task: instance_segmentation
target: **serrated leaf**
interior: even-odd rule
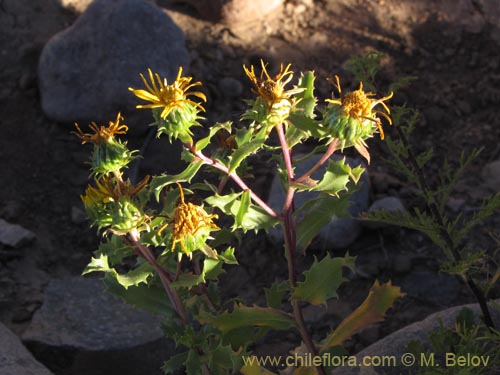
[[[229,264],[235,265],[239,263],[238,262],[234,254],[234,249],[233,247],[229,247],[221,254],[219,254],[219,259],[221,259],[224,263]]]
[[[195,349],[191,349],[188,353],[187,359],[185,363],[186,369],[186,374],[189,375],[202,375],[202,361],[200,355]]]
[[[205,276],[206,279],[213,280],[217,279],[217,277],[221,274],[225,272],[222,267],[223,263],[223,261],[219,259],[214,259],[206,258],[204,261],[203,272]]]
[[[210,324],[218,329],[224,334],[238,328],[245,327],[267,327],[278,330],[286,330],[294,327],[295,323],[293,319],[289,314],[277,309],[260,307],[256,306],[250,307],[239,304],[236,304],[232,312],[227,311],[219,315],[215,316],[205,312],[200,313],[198,320],[204,324]]]
[[[345,194],[339,198],[334,198],[326,194],[320,194],[316,199],[309,201],[296,212],[296,213],[304,216],[297,224],[296,230],[297,234],[297,249],[300,251],[304,251],[308,247],[312,240],[316,237],[323,227],[336,217],[343,217],[347,216],[347,210],[350,204],[349,195]]]
[[[100,244],[98,251],[94,254],[104,254],[108,256],[108,261],[111,266],[122,263],[123,259],[134,254],[134,251],[132,247],[125,244],[122,236],[112,235],[109,240]]]
[[[195,146],[195,150],[197,151],[201,151],[207,147],[211,140],[211,139],[219,130],[224,129],[230,133],[231,131],[231,123],[232,122],[229,121],[222,123],[217,123],[211,126],[210,129],[209,133],[207,137],[202,138],[196,142]]]
[[[291,113],[287,119],[291,124],[293,126],[304,132],[306,134],[318,139],[323,139],[328,133],[325,128],[321,126],[319,122],[302,114],[298,113]]]
[[[306,301],[314,305],[326,304],[327,300],[334,297],[338,297],[337,290],[347,279],[342,276],[342,268],[347,267],[354,270],[355,257],[351,257],[347,254],[343,257],[331,258],[329,254],[319,262],[316,259],[309,270],[304,272],[304,281],[297,284],[292,293],[292,298],[301,301]]]
[[[221,196],[217,194],[207,198],[205,201],[210,205],[218,208],[227,215],[231,216],[236,219],[232,229],[234,230],[241,228],[245,231],[252,230],[257,230],[261,229],[268,230],[273,226],[277,224],[278,220],[271,217],[256,205],[250,204],[245,215],[242,218],[240,225],[237,225],[236,218],[240,210],[242,204],[241,195],[244,193],[233,193]]]
[[[246,157],[256,152],[260,148],[261,148],[264,143],[265,139],[255,139],[251,141],[238,147],[231,155],[229,164],[228,173],[232,173],[236,170]]]
[[[162,368],[162,370],[166,375],[175,373],[183,367],[188,357],[188,351],[186,351],[186,352],[174,355],[167,360],[164,364]]]
[[[248,190],[244,191],[241,195],[240,202],[241,202],[236,215],[235,218],[235,224],[239,227],[243,225],[243,222],[247,214],[251,204],[250,191]]]
[[[153,274],[153,267],[148,263],[144,262],[140,264],[134,269],[124,274],[120,274],[113,268],[109,266],[108,256],[104,254],[99,254],[95,259],[94,256],[81,274],[84,275],[93,272],[103,272],[114,279],[126,289],[131,286],[136,286],[142,283],[146,283],[148,278]]]
[[[158,176],[153,177],[151,182],[150,187],[154,193],[157,200],[159,202],[159,197],[162,189],[166,186],[178,182],[186,182],[190,183],[192,179],[203,165],[203,161],[198,159],[194,159],[186,168],[184,171],[176,175],[168,175],[166,174]]]
[[[235,140],[238,147],[243,145],[251,141],[255,129],[252,127],[249,128],[241,128],[236,130],[235,135]]]
[[[296,185],[297,190],[317,191],[321,191],[328,194],[333,195],[338,197],[340,192],[347,191],[349,182],[352,181],[357,184],[361,176],[364,171],[364,167],[358,166],[352,169],[346,162],[345,156],[343,159],[337,161],[329,160],[328,166],[327,166],[322,179],[318,183],[314,184]]]
[[[177,316],[172,307],[164,290],[159,286],[149,283],[151,285],[141,284],[137,286],[132,286],[127,289],[120,285],[115,278],[108,275],[106,275],[103,280],[104,284],[106,285],[107,291],[117,296],[127,303],[140,309],[142,309],[163,317],[167,319],[172,319]]]
[[[233,359],[234,355],[230,345],[224,345],[220,344],[209,353],[209,366],[211,369],[215,369],[219,368],[225,372],[224,370],[231,369],[232,371],[234,363]]]
[[[310,118],[314,118],[314,110],[316,106],[317,101],[314,95],[314,83],[315,79],[314,72],[308,71],[299,78],[297,86],[298,88],[302,88],[306,89],[295,96],[300,99],[298,106],[302,111],[304,115]]]
[[[294,147],[296,145],[300,143],[306,138],[308,137],[308,133],[294,126],[289,126],[286,131],[285,135],[287,144],[290,149]]]
[[[181,288],[191,288],[205,282],[205,277],[204,273],[200,274],[194,274],[190,272],[186,273],[180,274],[177,280],[171,283],[172,288],[178,289]]]
[[[265,293],[267,305],[272,308],[280,309],[282,306],[282,301],[286,294],[290,290],[289,281],[282,281],[273,284],[270,288],[265,288]]]
[[[381,285],[377,279],[364,302],[360,306],[341,322],[339,326],[330,334],[327,336],[322,345],[322,351],[330,347],[340,345],[355,334],[365,328],[373,324],[383,320],[388,309],[392,307],[396,299],[404,296],[406,294],[401,292],[400,287],[393,286],[391,281]]]

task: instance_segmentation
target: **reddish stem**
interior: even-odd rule
[[[301,183],[305,181],[326,162],[337,149],[338,144],[339,140],[338,139],[334,139],[329,145],[325,153],[312,168],[301,176],[296,180],[297,183]]]
[[[198,158],[206,164],[210,165],[215,168],[225,173],[244,191],[249,191],[252,199],[258,205],[268,214],[276,219],[280,219],[280,216],[274,210],[249,188],[247,184],[234,172],[229,172],[229,169],[225,166],[217,161],[206,156],[200,151],[196,151],[193,147],[190,147],[191,152]]]

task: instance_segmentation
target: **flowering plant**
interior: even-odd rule
[[[376,100],[375,94],[364,92],[362,82],[357,91],[342,93],[338,76],[333,83],[341,97],[326,100],[327,104],[318,110],[318,100],[314,94],[315,75],[311,71],[300,75],[296,87],[287,87],[294,77],[290,65],[281,66],[278,74],[271,77],[263,61],[258,75],[254,66],[243,68],[254,87],[255,99],[248,102],[248,108],[237,125],[228,122],[212,124],[205,135],[198,138],[192,128],[200,125],[206,97],[201,91],[189,91],[202,84],[182,75],[182,68],[172,84],[149,70],[149,82],[141,75],[145,88],[130,88],[133,94],[146,102],[137,108],[151,108],[158,135],[181,141],[185,147],[181,158],[188,164],[178,175],[147,176],[136,185],[124,178],[123,171],[135,157],[116,136],[127,132],[120,115],[108,127],[91,124],[92,133],[85,133],[77,126],[77,134],[83,142],[94,143],[91,163],[96,185],[88,187],[82,199],[93,224],[103,231],[103,242],[83,273],[102,271],[108,288],[130,303],[163,316],[166,334],[183,350],[165,363],[164,370],[167,375],[183,368],[189,374],[225,374],[240,371],[245,374],[262,374],[257,362],[249,361],[254,343],[272,330],[294,330],[300,335],[301,343],[292,351],[300,356],[311,355],[316,356],[332,351],[357,332],[369,325],[383,320],[386,312],[403,293],[389,282],[384,284],[375,281],[365,301],[333,330],[315,343],[301,311],[308,305],[323,305],[336,296],[339,286],[344,283],[343,268],[354,268],[355,257],[332,257],[329,253],[300,275],[297,265],[312,240],[333,217],[345,215],[350,193],[355,189],[364,170],[362,166],[351,167],[342,159],[334,162],[330,156],[352,145],[370,162],[366,141],[378,131],[383,139],[382,119],[391,124],[390,110],[385,103],[393,93]],[[279,280],[266,290],[266,305],[245,305],[238,300],[225,300],[218,292],[217,278],[228,267],[237,267],[237,255],[228,235],[240,232],[267,230],[281,225],[284,242],[284,256],[288,271],[288,280]],[[250,156],[263,151],[270,152],[277,163],[286,197],[281,210],[272,209],[247,183],[246,171]],[[307,157],[320,153],[319,161],[301,176],[295,173],[293,147],[311,139],[320,145]],[[318,192],[318,199],[295,208],[294,197],[306,191]],[[325,367],[316,363],[297,367],[293,372],[325,374]],[[218,181],[201,183],[192,182],[201,170],[211,172]],[[227,229],[218,220],[224,216],[232,218],[233,225]],[[274,131],[278,135],[279,147],[273,146],[269,140]],[[311,176],[323,166],[325,172],[317,181]],[[237,190],[231,189],[227,181],[232,181]],[[203,200],[194,197],[202,192]]]

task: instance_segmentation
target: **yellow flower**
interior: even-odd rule
[[[173,238],[172,249],[174,249],[177,243],[180,243],[182,250],[189,256],[193,251],[198,249],[186,245],[187,239],[191,239],[190,243],[194,244],[194,247],[198,247],[206,253],[204,250],[205,245],[204,243],[210,230],[217,230],[221,229],[212,221],[219,216],[215,214],[207,214],[203,207],[189,203],[185,203],[182,185],[178,184],[180,191],[180,202],[178,203],[173,215],[173,219],[162,227],[158,232],[159,235],[168,225],[173,224]],[[199,234],[205,234],[202,238],[198,239],[195,237]]]
[[[122,198],[131,198],[136,195],[147,186],[150,176],[146,176],[145,178],[135,185],[131,184],[130,180],[122,180],[121,177],[117,179],[108,175],[109,176],[104,176],[100,179],[95,179],[96,187],[89,186],[87,187],[85,196],[81,197],[85,205],[90,204],[116,202]]]
[[[380,119],[375,116],[379,115],[383,117],[392,125],[392,121],[389,115],[390,111],[384,101],[392,98],[393,94],[392,92],[387,96],[380,99],[371,99],[375,94],[370,92],[366,93],[363,90],[363,86],[362,81],[358,90],[343,95],[341,89],[339,77],[336,74],[334,83],[330,78],[329,80],[338,91],[340,95],[340,99],[327,99],[326,101],[331,103],[340,105],[344,115],[358,120],[362,123],[366,120],[373,122],[379,130],[381,139],[384,140],[384,133],[382,128]],[[375,109],[373,108],[380,104],[387,113]]]
[[[90,126],[94,133],[84,133],[80,128],[76,122],[75,124],[77,131],[72,133],[76,134],[82,141],[82,145],[88,142],[96,144],[99,144],[107,142],[116,134],[124,134],[128,131],[128,127],[124,124],[120,124],[120,120],[123,120],[123,118],[119,112],[115,121],[110,121],[108,126],[99,126],[94,122],[91,123]]]
[[[85,209],[89,217],[99,228],[108,227],[107,230],[118,235],[123,235],[127,233],[131,230],[136,229],[149,221],[150,218],[143,212],[141,205],[137,199],[132,198],[147,186],[149,179],[149,175],[136,185],[132,185],[129,180],[123,181],[120,175],[116,177],[104,176],[100,180],[96,179],[96,187],[88,186],[85,192],[85,195],[81,196]]]
[[[267,104],[269,109],[271,109],[273,105],[279,103],[283,100],[286,100],[290,102],[291,95],[301,92],[305,89],[299,88],[289,90],[285,90],[285,85],[291,81],[293,77],[293,71],[290,71],[291,64],[289,64],[285,67],[281,63],[279,73],[273,77],[269,75],[266,69],[266,64],[261,60],[262,71],[261,72],[260,77],[257,77],[254,70],[254,66],[251,66],[249,70],[245,65],[243,67],[246,74],[254,85],[256,90],[251,90],[260,96]]]
[[[159,108],[163,107],[160,117],[164,120],[175,109],[182,109],[186,103],[199,108],[204,112],[204,109],[201,104],[187,98],[194,95],[206,103],[206,98],[205,94],[199,91],[194,91],[188,92],[189,89],[196,86],[201,86],[202,82],[197,82],[191,83],[193,77],[181,77],[182,73],[182,67],[179,67],[178,73],[175,81],[169,86],[166,79],[162,81],[160,77],[156,72],[153,76],[151,69],[148,69],[150,82],[149,84],[143,74],[139,74],[147,90],[128,88],[139,98],[151,102],[151,104],[137,105],[137,108]]]

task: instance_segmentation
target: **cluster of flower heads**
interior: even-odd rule
[[[150,195],[147,188],[151,176],[146,176],[143,180],[134,185],[129,179],[124,179],[121,171],[133,158],[124,144],[114,137],[119,134],[126,134],[128,127],[120,123],[123,119],[119,113],[115,121],[110,121],[108,126],[99,126],[93,122],[90,126],[92,133],[84,133],[76,123],[76,135],[85,143],[92,143],[94,147],[91,161],[93,174],[95,175],[95,186],[89,185],[81,198],[87,213],[93,224],[107,232],[122,236],[131,233],[152,230],[150,226],[154,215],[149,214],[145,206]],[[172,242],[171,249],[191,256],[192,251],[199,250],[212,257],[216,257],[216,253],[209,248],[205,243],[209,236],[210,232],[219,229],[213,221],[218,215],[208,215],[203,207],[189,203],[185,203],[182,187],[179,185],[181,199],[170,216],[166,218],[167,222],[158,232],[159,235],[165,228],[170,227],[170,233],[165,237]],[[122,152],[116,152],[118,147]]]
[[[147,188],[149,176],[134,186],[129,180],[123,180],[121,170],[127,167],[135,156],[116,136],[127,133],[128,127],[120,123],[123,119],[119,113],[114,121],[110,121],[108,126],[99,126],[95,123],[90,124],[91,133],[84,133],[77,124],[75,132],[82,142],[95,144],[91,160],[93,174],[96,178],[95,187],[89,186],[82,198],[85,208],[94,224],[100,228],[107,227],[110,232],[122,235],[134,230],[150,230],[151,215],[145,212],[145,201],[140,195],[148,195]],[[190,147],[193,143],[191,127],[199,125],[200,113],[205,110],[201,102],[206,102],[205,93],[191,89],[201,86],[201,82],[192,82],[192,77],[182,77],[182,68],[179,68],[176,78],[171,84],[148,68],[149,81],[140,73],[145,89],[128,88],[132,93],[148,103],[136,107],[152,109],[159,135],[165,133],[172,139],[179,139]],[[375,94],[364,91],[362,82],[357,90],[343,94],[339,78],[335,75],[335,80],[329,80],[339,93],[340,97],[325,100],[328,104],[318,125],[322,127],[330,141],[337,138],[342,148],[353,146],[369,161],[365,141],[378,131],[383,140],[384,136],[380,116],[392,124],[389,109],[385,103],[393,94],[378,99],[374,98]],[[254,66],[242,68],[254,86],[252,90],[257,96],[244,118],[250,118],[270,131],[277,125],[288,124],[288,117],[293,111],[300,110],[297,105],[301,99],[300,95],[305,89],[301,87],[286,88],[293,78],[293,73],[290,69],[291,65],[281,65],[278,74],[272,76],[268,73],[266,65],[261,60],[261,73],[256,75]],[[184,202],[183,188],[179,185],[180,199],[175,209],[158,231],[160,235],[167,227],[171,237],[171,247],[189,255],[195,250],[201,250],[210,255],[205,243],[211,231],[219,229],[213,221],[217,216],[207,214],[203,207]],[[234,136],[228,134],[217,134],[219,146],[230,151],[237,148]]]

